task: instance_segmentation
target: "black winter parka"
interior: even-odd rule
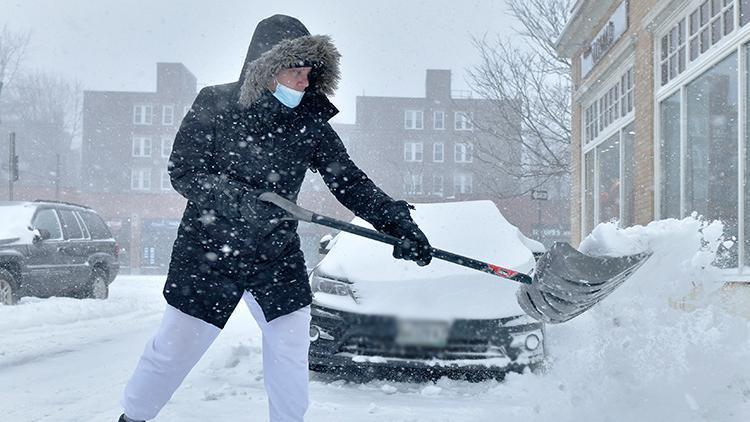
[[[252,293],[269,321],[311,304],[312,297],[295,221],[274,219],[276,213],[260,213],[252,217],[238,215],[239,203],[227,203],[225,194],[239,191],[246,192],[245,201],[264,191],[275,192],[295,202],[307,169],[317,171],[341,203],[377,228],[387,224],[384,211],[406,205],[392,199],[381,190],[352,162],[341,141],[328,122],[338,111],[327,99],[338,81],[338,53],[328,37],[312,35],[294,18],[277,15],[261,22],[256,29],[240,80],[230,84],[207,87],[201,90],[177,133],[170,159],[169,171],[173,187],[188,200],[173,249],[164,295],[169,304],[222,329],[245,291]],[[282,105],[266,87],[277,70],[296,65],[314,65],[309,86],[300,105],[293,109]]]

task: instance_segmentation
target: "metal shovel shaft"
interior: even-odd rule
[[[272,192],[267,192],[259,195],[259,199],[273,204],[283,209],[295,219],[329,227],[391,245],[401,244],[402,240],[380,232],[312,212]],[[510,269],[432,247],[430,252],[432,257],[491,274],[509,280],[525,284],[532,284],[532,276]]]

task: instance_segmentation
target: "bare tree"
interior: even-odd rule
[[[469,83],[475,91],[490,102],[492,111],[480,117],[474,116],[473,126],[481,133],[488,134],[491,141],[477,142],[476,159],[491,170],[487,174],[496,174],[498,179],[511,177],[515,183],[499,183],[491,177],[483,177],[482,181],[500,197],[519,196],[541,187],[553,189],[557,186],[566,186],[571,171],[570,154],[571,129],[570,124],[570,62],[556,55],[555,44],[564,27],[569,9],[569,0],[507,0],[510,15],[520,23],[513,36],[490,39],[486,36],[473,39],[482,61],[469,71]]]
[[[81,128],[82,106],[82,84],[78,81],[70,81],[43,71],[19,74],[9,92],[8,103],[13,106],[15,116],[18,120],[30,123],[47,125],[59,128],[60,131],[65,133],[65,139],[61,139],[60,147],[64,149],[69,148],[73,138],[79,134]]]
[[[18,69],[23,58],[30,39],[30,33],[19,33],[11,31],[5,23],[0,33],[0,98],[2,98],[2,93],[3,89],[13,77]]]

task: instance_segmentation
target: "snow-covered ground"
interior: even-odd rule
[[[548,327],[549,370],[542,374],[511,375],[503,382],[470,383],[445,379],[423,384],[382,381],[352,384],[312,375],[309,421],[544,421],[710,421],[750,421],[750,322],[739,313],[750,314],[750,303],[729,305],[718,300],[717,270],[709,266],[720,238],[721,226],[689,219],[658,221],[646,227],[617,230],[611,224],[601,225],[580,246],[590,253],[613,254],[652,249],[655,255],[633,278],[594,309],[567,323]],[[110,299],[102,301],[59,298],[45,299],[24,298],[18,306],[0,307],[0,407],[3,421],[115,421],[119,413],[118,396],[146,341],[157,324],[164,306],[161,277],[120,276],[112,286]],[[268,419],[262,381],[259,332],[246,308],[241,305],[218,340],[191,374],[157,421],[260,421]]]

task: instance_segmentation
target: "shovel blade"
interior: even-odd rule
[[[550,323],[558,323],[567,321],[584,312],[606,297],[635,273],[648,259],[651,253],[642,253],[623,257],[591,256],[581,253],[568,244],[559,242],[540,258],[537,264],[532,284],[522,286],[517,293],[517,300],[523,310],[536,319]]]

